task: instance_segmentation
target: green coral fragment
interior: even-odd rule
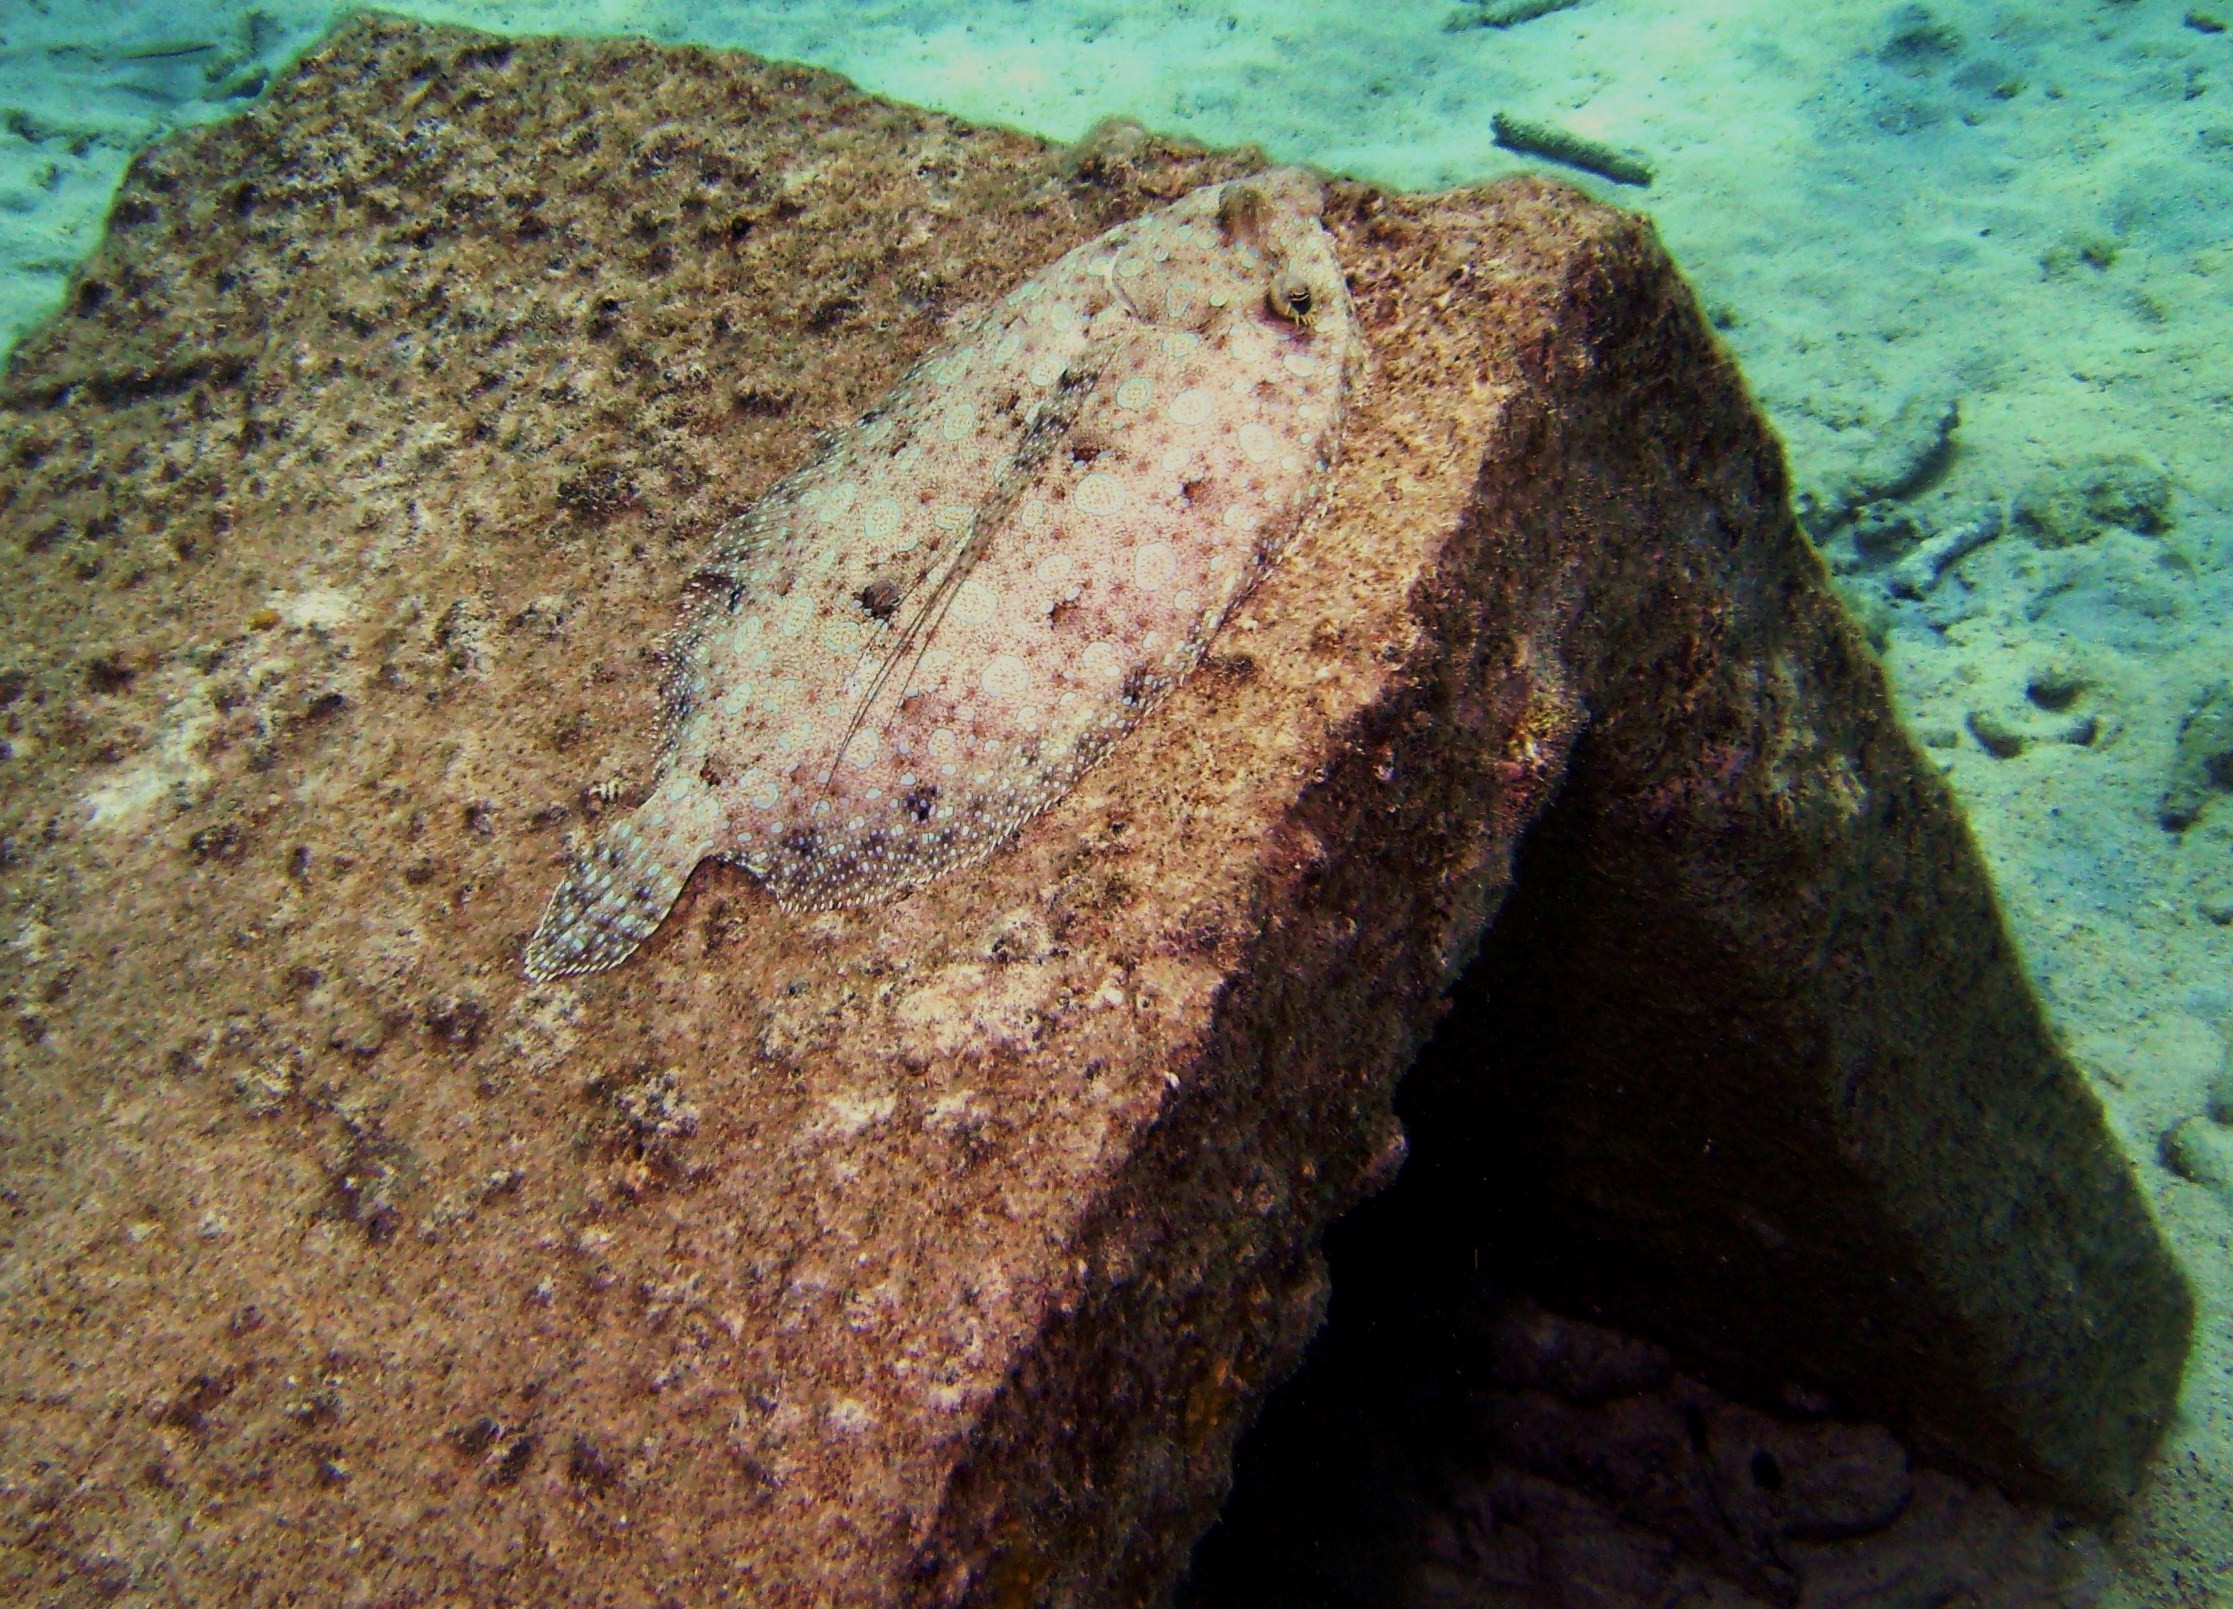
[[[1654,170],[1638,157],[1585,138],[1556,126],[1499,113],[1491,119],[1497,146],[1591,172],[1618,183],[1641,186],[1651,185]]]
[[[218,47],[210,40],[188,38],[160,40],[125,49],[118,53],[118,59],[132,61],[172,60],[211,52]]]
[[[1478,27],[1501,29],[1507,28],[1578,5],[1581,0],[1477,0],[1473,7],[1452,14],[1445,25],[1447,31],[1456,32]]]

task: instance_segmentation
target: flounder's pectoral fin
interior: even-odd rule
[[[675,902],[695,861],[682,866],[641,833],[631,819],[623,819],[606,828],[571,865],[550,899],[524,954],[527,977],[540,981],[607,970],[622,963],[658,928]]]

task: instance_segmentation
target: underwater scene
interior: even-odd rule
[[[1154,1605],[1201,1609],[2203,1609],[2233,1597],[2233,0],[1384,0],[464,0],[360,10],[309,1],[0,0],[0,1601],[36,1605]]]

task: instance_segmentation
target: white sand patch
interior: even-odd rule
[[[159,805],[177,809],[190,805],[210,775],[196,748],[218,717],[206,700],[173,693],[150,745],[109,772],[97,773],[100,780],[82,796],[83,822],[89,827],[104,831],[120,831],[134,827]]]
[[[320,586],[290,594],[274,595],[268,604],[286,625],[303,630],[332,631],[355,618],[358,611],[355,598],[337,588]]]

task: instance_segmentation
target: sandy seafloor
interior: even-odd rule
[[[1568,175],[1654,218],[1789,445],[1797,484],[1819,503],[1918,466],[1936,476],[1869,521],[1882,559],[1826,528],[1822,544],[1881,643],[1905,712],[1965,799],[2051,1011],[2099,1088],[2202,1298],[2198,1345],[2169,1455],[2188,1470],[2177,1508],[2199,1571],[2233,1599],[2233,1130],[2206,1117],[2233,1031],[2233,798],[2223,791],[2183,833],[2157,819],[2183,716],[2208,684],[2233,674],[2233,0],[1928,0],[1592,0],[1507,30],[1446,31],[1458,0],[456,0],[395,10],[510,33],[634,33],[813,62],[890,96],[1069,140],[1109,115],[1412,189],[1470,184],[1528,164],[1493,143],[1492,112],[1533,116],[1645,155],[1657,172],[1648,190]],[[45,317],[100,234],[109,195],[134,151],[175,127],[237,110],[339,14],[321,1],[0,0],[0,347]],[[1917,599],[1890,590],[1900,541],[2107,485],[2093,512],[2007,526]],[[1919,452],[1950,402],[1960,409],[1950,455]]]

